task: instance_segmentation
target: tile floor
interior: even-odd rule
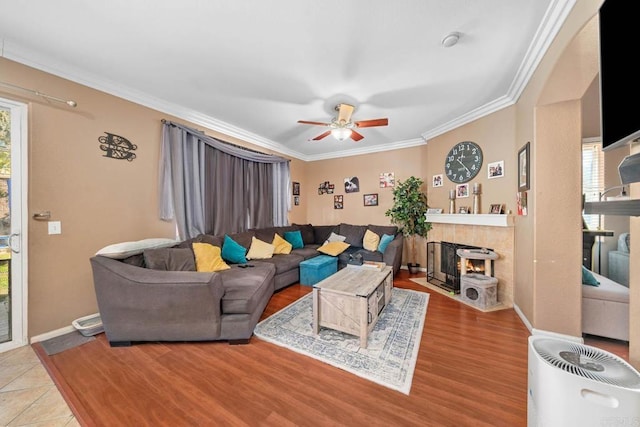
[[[71,427],[80,425],[77,421],[35,353],[29,345],[0,354],[0,426],[43,426],[52,427],[67,426]]]

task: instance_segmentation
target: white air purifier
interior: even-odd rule
[[[528,359],[528,427],[548,427],[631,426],[640,424],[640,373],[629,364],[617,356],[597,348],[565,340],[543,336],[530,336],[529,340]]]

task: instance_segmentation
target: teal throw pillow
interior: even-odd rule
[[[377,249],[379,252],[384,253],[386,249],[386,248],[391,241],[394,240],[394,236],[392,235],[387,234],[383,234],[381,238]]]
[[[298,230],[294,231],[292,231],[284,232],[284,239],[292,245],[292,249],[299,249],[304,247],[304,245],[301,232]]]
[[[582,284],[586,285],[595,286],[599,286],[600,282],[595,278],[591,271],[586,268],[582,265]]]
[[[247,263],[246,254],[247,250],[242,246],[227,235],[226,234],[224,239],[221,253],[221,257],[227,262],[239,264],[243,264]]]

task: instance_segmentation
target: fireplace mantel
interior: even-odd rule
[[[425,214],[426,220],[432,223],[452,224],[469,225],[489,226],[498,227],[514,227],[514,215],[498,214]]]

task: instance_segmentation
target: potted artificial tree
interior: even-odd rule
[[[426,238],[428,233],[432,227],[431,223],[426,221],[425,215],[428,207],[426,195],[420,190],[424,180],[412,176],[403,182],[399,180],[393,190],[394,203],[392,207],[386,211],[385,215],[391,217],[391,222],[398,225],[402,233],[409,241],[409,256],[410,262],[407,262],[407,266],[411,275],[419,271],[420,263],[416,263],[416,236],[421,236]]]

